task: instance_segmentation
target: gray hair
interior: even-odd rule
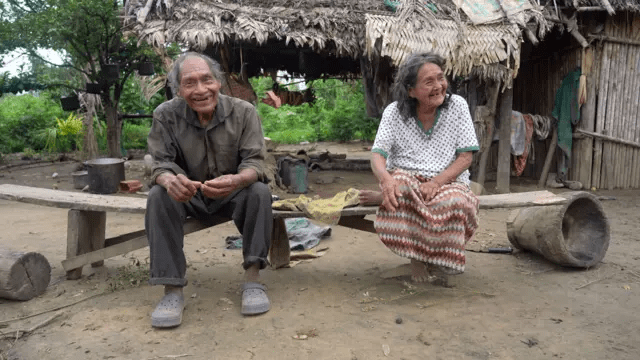
[[[179,92],[182,68],[183,64],[187,59],[194,58],[200,58],[206,62],[214,78],[224,85],[224,74],[219,63],[208,56],[197,52],[186,52],[179,56],[177,60],[175,61],[171,70],[167,75],[169,85],[174,96],[178,96]]]
[[[409,91],[416,86],[419,71],[423,65],[429,63],[437,65],[444,70],[444,59],[439,55],[432,53],[417,53],[409,56],[398,69],[392,87],[393,98],[398,102],[397,106],[400,114],[405,120],[417,116],[417,100],[409,96]],[[437,108],[445,108],[449,105],[451,94],[450,89],[448,86],[444,102]]]

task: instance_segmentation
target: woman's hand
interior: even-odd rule
[[[435,179],[431,179],[431,180],[420,184],[419,190],[423,198],[423,201],[426,202],[430,201],[435,196],[442,185],[437,181]]]
[[[395,211],[398,206],[399,206],[398,199],[402,195],[399,186],[400,184],[395,180],[389,180],[379,184],[382,191],[383,199],[382,206],[389,211]]]

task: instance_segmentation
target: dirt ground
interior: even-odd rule
[[[255,318],[240,315],[241,251],[225,249],[225,237],[239,233],[230,223],[187,235],[184,246],[188,261],[187,305],[181,327],[169,330],[152,329],[149,317],[163,290],[146,284],[148,248],[106,260],[102,268],[85,267],[81,280],[66,281],[61,264],[66,252],[66,210],[0,200],[0,247],[44,254],[53,267],[51,284],[44,294],[25,303],[0,299],[0,359],[441,359],[640,359],[640,244],[639,191],[598,191],[611,225],[610,248],[602,264],[587,270],[562,268],[532,253],[492,254],[468,251],[466,272],[450,278],[451,288],[410,284],[405,279],[381,277],[385,273],[407,262],[386,249],[376,235],[333,225],[331,237],[321,241],[319,247],[328,249],[323,256],[283,269],[262,271],[262,280],[267,286],[273,309]],[[77,164],[72,162],[33,167],[17,167],[0,170],[0,182],[72,190],[71,175]],[[325,172],[310,173],[311,194],[326,197],[351,187],[375,189],[377,183],[370,172]],[[481,227],[468,248],[476,251],[488,247],[509,246],[505,226],[508,210],[481,210]],[[143,229],[143,215],[108,213],[107,237]],[[365,143],[315,145],[335,153],[347,153],[347,158],[368,157]],[[131,161],[126,179],[142,179],[142,161]],[[533,181],[513,179],[512,191],[534,190]],[[57,315],[50,323],[16,339],[16,330],[27,330]],[[295,335],[307,335],[305,340],[295,339]]]

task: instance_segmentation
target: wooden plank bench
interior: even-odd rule
[[[67,257],[62,263],[69,279],[77,279],[81,277],[83,265],[102,266],[105,259],[124,254],[148,246],[145,230],[140,230],[106,239],[106,212],[119,212],[144,214],[146,209],[146,198],[128,195],[99,195],[80,192],[65,191],[8,184],[0,184],[0,199],[10,200],[39,205],[68,209],[67,248]],[[552,205],[566,203],[566,199],[547,191],[535,191],[531,192],[480,196],[480,209],[507,208]],[[302,211],[291,211],[273,210],[274,220],[269,257],[272,266],[278,268],[289,265],[290,249],[284,219],[305,216]],[[358,206],[343,209],[338,225],[370,232],[375,232],[372,221],[364,217],[376,213],[378,206]],[[206,223],[190,218],[184,225],[184,235],[229,221],[229,218],[217,217]]]

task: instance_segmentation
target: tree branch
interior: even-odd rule
[[[64,64],[56,64],[44,58],[38,54],[33,50],[30,49],[26,51],[28,55],[35,57],[46,63],[57,67],[70,68],[86,74],[84,70],[73,65],[65,62]]]

